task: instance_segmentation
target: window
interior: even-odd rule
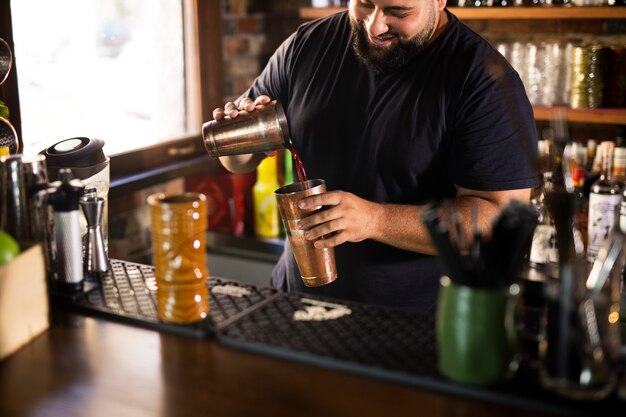
[[[60,140],[76,136],[96,137],[105,140],[105,152],[110,156],[155,145],[170,140],[199,134],[202,121],[196,104],[201,91],[196,82],[198,75],[194,73],[196,54],[188,53],[193,37],[188,36],[183,23],[194,19],[185,19],[184,0],[12,0],[11,5],[14,51],[17,66],[23,149],[23,153],[36,153]]]

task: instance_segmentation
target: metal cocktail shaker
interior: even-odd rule
[[[236,118],[227,117],[218,121],[214,120],[204,123],[202,127],[203,138],[206,149],[210,156],[214,157],[264,152],[291,147],[291,143],[287,121],[282,105],[275,100],[265,105],[257,105],[253,112],[241,111]]]

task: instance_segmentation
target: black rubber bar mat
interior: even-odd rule
[[[624,403],[615,398],[597,402],[582,402],[563,399],[541,389],[537,376],[528,370],[522,368],[514,379],[496,388],[468,386],[451,382],[438,373],[433,317],[416,315],[404,311],[336,300],[329,300],[296,293],[280,293],[224,326],[217,333],[218,340],[224,345],[297,361],[413,385],[444,392],[527,409],[531,411],[574,416],[607,415],[609,407],[625,407]]]
[[[194,323],[186,324],[164,323],[158,319],[156,307],[156,282],[154,266],[118,260],[111,260],[111,270],[106,273],[86,276],[84,291],[78,294],[53,294],[53,301],[63,306],[76,309],[83,313],[95,315],[146,328],[202,338],[213,337],[216,328],[229,320],[243,314],[256,305],[276,295],[278,291],[271,288],[260,288],[235,281],[214,277],[208,279],[209,295],[209,318]]]

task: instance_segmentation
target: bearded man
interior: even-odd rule
[[[302,200],[305,209],[323,205],[327,209],[300,221],[300,227],[317,247],[334,247],[339,278],[330,284],[314,288],[304,287],[288,241],[272,276],[272,284],[280,288],[431,313],[435,310],[442,265],[420,216],[426,202],[446,202],[461,218],[462,236],[470,237],[473,207],[478,208],[480,228],[487,229],[500,209],[513,200],[528,201],[531,188],[538,186],[536,130],[531,107],[518,74],[490,44],[446,9],[446,0],[351,0],[347,11],[305,23],[279,47],[255,82],[238,100],[214,111],[214,118],[236,117],[239,110],[253,111],[254,105],[278,98],[285,109],[294,148],[299,153],[309,178],[325,179],[328,192]],[[267,155],[263,154],[220,157],[222,164],[232,172],[249,172]]]

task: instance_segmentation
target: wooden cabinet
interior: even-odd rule
[[[501,8],[495,7],[473,8],[466,8],[450,7],[449,10],[462,20],[522,20],[571,19],[626,19],[626,7],[509,7]],[[626,108],[571,109],[565,107],[565,112],[569,121],[575,123],[583,123],[613,125],[626,125]],[[317,18],[344,10],[340,7],[330,8],[318,8],[302,7],[300,11],[300,18],[305,20]],[[550,121],[553,115],[553,108],[534,106],[534,112],[536,121]]]

